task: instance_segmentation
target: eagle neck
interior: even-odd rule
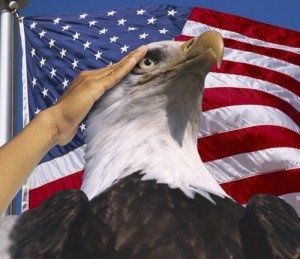
[[[163,183],[167,184],[172,188],[179,188],[190,198],[194,197],[194,193],[199,193],[209,199],[209,192],[224,197],[225,193],[204,165],[199,156],[197,149],[197,140],[194,134],[191,133],[193,127],[188,123],[181,145],[171,136],[168,127],[161,125],[168,125],[163,120],[157,119],[166,117],[165,115],[158,112],[153,119],[149,118],[144,122],[143,119],[128,120],[124,121],[120,118],[113,121],[109,120],[102,114],[95,115],[90,119],[87,134],[88,143],[86,153],[86,162],[82,188],[87,194],[90,199],[101,193],[121,179],[138,171],[143,175],[142,180],[156,180],[158,184]],[[152,121],[152,127],[149,126],[149,121]],[[102,125],[97,125],[100,121]]]

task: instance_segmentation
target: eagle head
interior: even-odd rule
[[[156,179],[158,183],[167,183],[172,188],[180,188],[190,197],[195,190],[200,190],[225,195],[222,190],[202,163],[197,151],[197,141],[198,123],[201,110],[201,104],[205,78],[210,69],[212,64],[216,62],[219,67],[223,54],[223,41],[219,33],[210,31],[203,34],[186,42],[166,41],[152,43],[148,45],[148,51],[146,55],[131,72],[118,84],[105,93],[95,105],[87,121],[86,139],[87,143],[85,173],[82,188],[87,194],[91,198],[103,191],[121,178],[138,171],[144,174],[143,180]]]

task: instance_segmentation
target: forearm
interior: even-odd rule
[[[54,134],[55,129],[52,124],[50,114],[46,111],[39,113],[39,115],[27,125],[23,131],[2,147],[0,149],[0,214],[4,211],[16,193],[21,187],[36,166],[42,158],[54,145]]]

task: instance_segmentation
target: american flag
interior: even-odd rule
[[[199,154],[209,170],[229,195],[242,204],[246,204],[251,196],[258,193],[269,193],[285,198],[300,212],[300,89],[300,33],[298,32],[203,8],[191,8],[168,5],[154,5],[150,6],[100,11],[96,14],[84,13],[73,15],[41,16],[23,18],[20,26],[23,51],[23,116],[25,125],[39,112],[54,104],[80,71],[102,67],[117,61],[127,53],[141,45],[156,41],[173,39],[183,41],[209,30],[219,31],[224,38],[225,48],[224,58],[221,69],[212,68],[212,72],[207,76],[199,132]],[[83,134],[86,126],[84,120],[79,126],[77,134],[70,144],[63,147],[55,147],[44,157],[23,187],[23,210],[35,207],[55,192],[67,188],[80,188],[84,162],[84,145]]]

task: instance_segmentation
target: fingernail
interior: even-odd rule
[[[147,46],[145,45],[140,46],[137,50],[139,51],[142,51],[147,50]]]

